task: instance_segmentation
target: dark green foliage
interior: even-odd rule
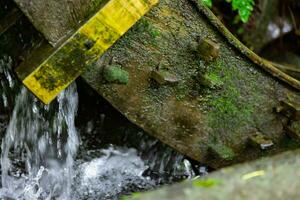
[[[253,7],[255,3],[254,0],[225,0],[230,3],[231,3],[232,7],[232,10],[237,11],[242,22],[247,23],[249,19],[253,10]],[[209,7],[212,7],[212,0],[202,0],[203,3]]]
[[[241,19],[245,24],[249,19],[253,10],[253,7],[255,3],[254,0],[232,0],[231,5],[232,3],[232,8],[233,10],[237,10]]]
[[[212,7],[212,0],[202,0],[203,3],[209,7]]]

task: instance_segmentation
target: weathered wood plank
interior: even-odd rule
[[[19,76],[26,87],[30,89],[33,93],[45,103],[47,104],[52,101],[55,97],[81,74],[85,69],[88,66],[94,62],[111,46],[154,5],[158,0],[150,0],[146,1],[142,0],[111,0],[106,4],[90,19],[56,50],[47,45],[37,49],[37,55],[33,53],[34,57],[38,57],[36,64],[31,66],[32,71],[28,71],[28,63],[23,63],[16,71]],[[40,49],[44,49],[42,57]],[[45,49],[48,53],[45,54]]]
[[[68,33],[73,32],[80,26],[80,24],[100,9],[108,0],[73,0],[69,1],[63,0],[15,0],[15,1],[21,9],[34,25],[45,37],[52,45],[56,44],[64,38]]]

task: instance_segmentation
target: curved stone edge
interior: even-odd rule
[[[300,195],[299,186],[300,188],[300,150],[296,150],[280,154],[273,157],[265,158],[252,162],[222,169],[211,174],[205,177],[165,187],[161,189],[143,194],[139,193],[128,197],[123,197],[123,200],[151,200],[155,199],[164,200],[205,200],[209,199],[218,200],[231,200],[235,199],[252,200],[275,200],[290,199],[288,200],[298,199]]]
[[[268,72],[273,76],[287,83],[293,87],[298,90],[300,90],[300,81],[290,76],[276,67],[266,60],[262,58],[256,54],[247,47],[234,36],[222,23],[213,13],[208,7],[203,4],[201,0],[189,0],[194,3],[201,12],[206,15],[209,20],[219,31],[221,33],[227,38],[228,42],[238,49],[240,52],[246,56],[256,64],[258,65]]]
[[[153,136],[180,152],[192,158],[215,168],[260,157],[293,148],[299,144],[287,136],[284,130],[290,119],[283,114],[273,110],[280,107],[281,101],[285,101],[291,97],[292,102],[298,101],[299,93],[288,85],[281,82],[263,70],[231,45],[224,37],[190,1],[186,0],[172,1],[164,0],[150,12],[105,54],[97,64],[90,66],[82,76],[85,81],[131,121],[139,126]],[[206,62],[196,56],[188,46],[198,36],[209,39],[220,45],[220,55],[214,61]],[[153,82],[151,75],[161,61],[167,65],[164,69],[180,78],[181,82],[176,85],[158,85]],[[107,82],[103,76],[103,67],[108,67],[116,64],[129,73],[129,82],[125,85]],[[201,76],[210,75],[218,85],[210,88],[202,85]],[[254,144],[249,142],[257,131],[263,136],[273,141],[264,140],[268,143]],[[272,142],[274,148],[263,150],[259,146],[269,146]],[[253,141],[257,141],[254,137]]]

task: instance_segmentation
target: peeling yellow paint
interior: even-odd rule
[[[111,0],[80,28],[59,48],[31,73],[23,81],[24,85],[28,88],[40,99],[46,104],[50,103],[55,97],[81,74],[88,65],[94,62],[110,47],[152,7],[159,1],[157,0]],[[91,48],[87,48],[85,45],[86,41],[92,43]]]

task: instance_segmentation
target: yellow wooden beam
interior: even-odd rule
[[[34,64],[38,66],[28,66],[28,64],[21,65],[16,71],[26,87],[30,90],[40,99],[46,104],[50,103],[55,97],[81,74],[88,65],[94,62],[110,47],[152,7],[159,1],[157,0],[110,0],[90,19],[57,49],[52,51],[54,52],[45,59],[39,59],[39,62]]]

